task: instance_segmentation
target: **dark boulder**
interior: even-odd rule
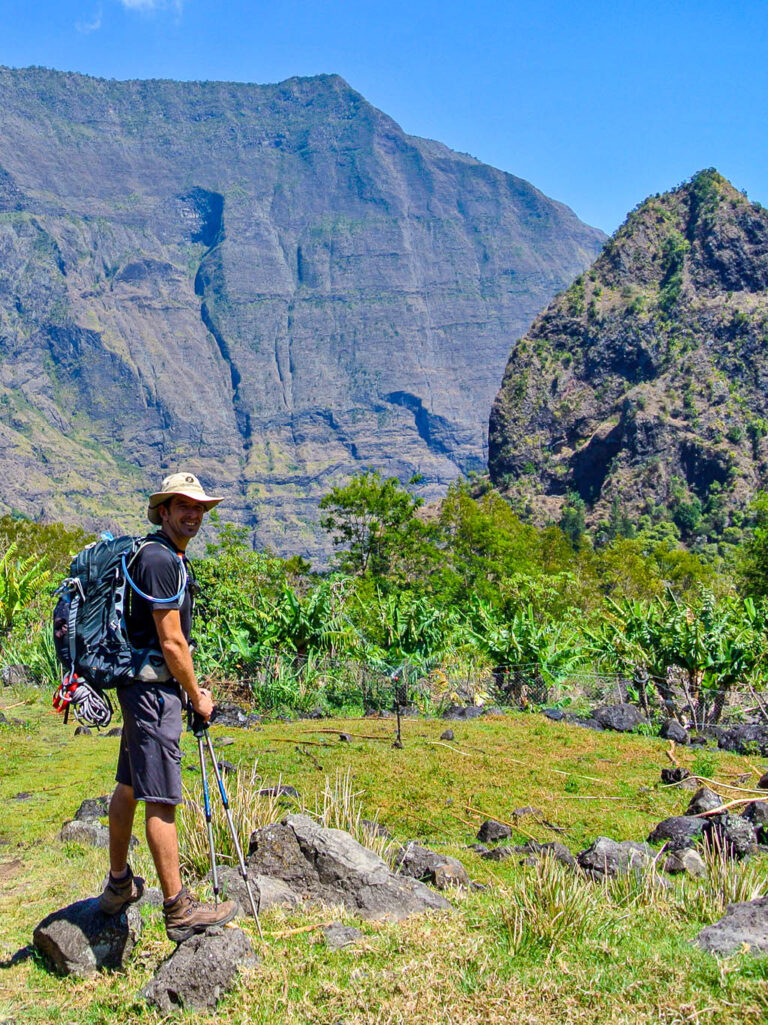
[[[275,906],[296,907],[300,903],[297,895],[287,884],[276,878],[248,871],[248,880],[258,915]],[[246,886],[239,869],[231,866],[218,868],[219,883],[225,898],[237,902],[243,915],[252,916],[252,909]],[[210,881],[210,872],[206,877]]]
[[[477,839],[482,843],[498,842],[498,841],[509,838],[512,834],[512,830],[509,826],[494,820],[486,820],[481,825],[477,834]]]
[[[277,785],[260,789],[257,793],[257,796],[264,797],[278,797],[299,800],[301,796],[295,787],[288,785]]]
[[[666,819],[659,823],[648,837],[648,843],[655,844],[664,843],[666,850],[673,851],[693,847],[698,840],[702,838],[705,826],[705,820],[688,816],[675,816]]]
[[[82,725],[78,725],[75,730],[74,733],[75,736],[88,736],[92,735],[92,731],[89,727]]]
[[[388,840],[392,839],[392,834],[387,827],[375,820],[361,819],[360,825],[366,836],[372,838],[376,837]]]
[[[72,820],[64,823],[60,832],[60,839],[65,842],[73,842],[101,848],[109,848],[109,829],[96,820],[88,820]]]
[[[742,816],[750,822],[756,831],[758,842],[763,843],[768,843],[768,802],[761,800],[749,803],[742,812]]]
[[[246,728],[262,723],[262,717],[254,713],[250,712],[231,702],[220,702],[215,705],[210,722],[219,726]]]
[[[579,867],[576,859],[565,845],[555,841],[543,843],[539,843],[535,841],[528,841],[520,850],[526,854],[523,864],[534,865],[543,858],[550,858],[575,870]]]
[[[449,741],[454,741],[454,733],[452,729],[446,729],[440,736],[440,740]]]
[[[480,856],[485,860],[496,861],[500,862],[505,860],[519,852],[519,848],[509,845],[504,845],[488,850]]]
[[[684,768],[678,766],[673,768],[663,768],[661,771],[661,782],[668,785],[673,785],[678,784],[690,777],[690,771]]]
[[[757,784],[757,788],[764,789],[768,790],[768,771],[764,774],[763,774]]]
[[[723,802],[722,798],[715,792],[706,786],[704,786],[697,790],[691,799],[685,814],[688,816],[693,816],[712,811],[722,806]]]
[[[735,903],[728,906],[725,916],[715,923],[704,928],[698,935],[695,942],[701,948],[714,954],[729,955],[747,950],[751,953],[768,953],[768,897],[762,897],[752,901]]]
[[[469,886],[469,879],[463,865],[458,859],[431,850],[412,842],[399,851],[395,859],[395,867],[399,873],[436,885],[441,889],[448,885]],[[450,872],[441,871],[450,867]]]
[[[97,898],[89,898],[72,904],[46,917],[34,930],[33,943],[49,967],[60,975],[72,974],[84,977],[102,968],[120,969],[125,967],[142,930],[141,913],[135,905],[130,905],[118,915],[106,916],[99,910]]]
[[[758,754],[763,757],[768,756],[768,727],[761,725],[740,724],[729,729],[723,730],[718,739],[718,748],[742,754]]]
[[[599,837],[589,848],[579,853],[576,859],[579,865],[587,874],[597,879],[625,874],[631,871],[644,871],[651,863],[655,853],[647,844],[628,841],[618,842],[606,837]]]
[[[23,664],[12,664],[3,667],[0,673],[3,685],[12,687],[19,686],[39,686],[41,682],[40,677],[31,666]]]
[[[756,849],[757,839],[755,828],[751,821],[739,815],[724,814],[705,820],[705,834],[711,846],[725,852],[730,857],[741,859],[753,853]]]
[[[565,717],[565,713],[561,709],[555,708],[547,708],[543,710],[543,715],[555,722],[562,721]]]
[[[465,706],[461,706],[452,704],[442,713],[442,718],[448,720],[464,720],[473,719],[482,716],[484,711],[482,707],[473,705]]]
[[[104,795],[96,798],[87,798],[83,800],[74,815],[74,820],[81,821],[97,820],[108,815],[110,799],[110,795]]]
[[[684,848],[679,850],[673,850],[665,860],[662,869],[669,874],[685,874],[695,878],[706,877],[707,871],[706,865],[701,856],[697,851],[691,848]]]
[[[178,945],[174,953],[161,964],[152,980],[137,994],[165,1014],[180,1010],[213,1011],[222,996],[231,989],[241,968],[254,967],[259,963],[248,936],[240,928],[215,928],[194,936]]]
[[[593,717],[584,717],[568,714],[563,718],[567,723],[575,725],[595,731],[603,731],[605,728],[598,720]]]
[[[620,732],[630,732],[634,730],[641,724],[647,721],[641,710],[635,705],[624,703],[622,704],[600,706],[593,711],[591,717],[599,723],[602,728]]]
[[[466,845],[466,849],[471,850],[480,855],[483,856],[489,853],[489,848],[485,844],[479,843],[473,843]]]
[[[677,720],[669,718],[665,721],[660,728],[659,735],[662,739],[667,739],[679,744],[687,744],[689,739],[687,731],[684,728]]]

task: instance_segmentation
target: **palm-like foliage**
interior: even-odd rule
[[[564,622],[539,617],[530,603],[506,616],[482,599],[476,599],[467,626],[470,635],[478,647],[492,662],[495,681],[501,698],[525,705],[531,699],[536,702],[547,701],[549,687],[565,679],[582,659],[583,653],[575,631]]]
[[[605,614],[598,627],[588,632],[593,651],[623,671],[638,676],[648,675],[667,702],[673,700],[668,671],[674,671],[681,684],[690,716],[695,724],[719,720],[728,692],[741,683],[761,683],[765,680],[768,648],[763,629],[766,611],[751,599],[717,598],[710,592],[702,591],[698,603],[686,605],[673,596],[649,602],[608,600]]]
[[[17,545],[12,542],[0,558],[0,636],[8,635],[13,627],[17,617],[26,610],[41,593],[50,576],[50,571],[45,568],[46,559],[31,555],[24,558],[17,558]]]

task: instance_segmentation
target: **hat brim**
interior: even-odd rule
[[[157,525],[162,524],[159,512],[159,506],[175,495],[186,497],[203,505],[207,513],[223,500],[223,496],[211,496],[204,493],[176,489],[172,491],[155,493],[150,496],[147,513],[147,517],[150,523]]]

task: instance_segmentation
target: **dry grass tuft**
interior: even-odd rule
[[[281,798],[273,795],[263,796],[258,793],[264,788],[263,778],[258,772],[258,764],[254,763],[249,773],[239,772],[226,778],[224,783],[234,824],[243,853],[247,855],[249,839],[254,830],[278,821],[281,816]],[[209,871],[209,851],[202,781],[197,781],[193,787],[184,787],[184,800],[177,813],[181,869],[199,878]],[[223,862],[235,864],[237,859],[216,781],[211,775],[209,784],[214,844],[217,855]]]
[[[333,781],[326,776],[323,790],[314,796],[312,803],[303,802],[302,811],[316,819],[323,827],[343,830],[348,832],[361,844],[388,861],[394,856],[393,848],[398,845],[377,831],[378,811],[369,819],[364,818],[363,801],[366,791],[354,789],[351,768],[345,770],[337,769]]]

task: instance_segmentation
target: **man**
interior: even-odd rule
[[[133,583],[126,620],[129,638],[136,648],[155,648],[162,652],[169,677],[166,682],[146,683],[137,680],[117,690],[124,722],[116,775],[117,784],[109,807],[110,855],[110,876],[98,904],[105,914],[115,914],[142,896],[143,880],[133,876],[127,858],[137,801],[145,801],[146,837],[163,892],[166,932],[170,939],[179,942],[210,927],[230,922],[237,911],[237,904],[228,902],[215,906],[198,903],[181,884],[175,810],[182,799],[180,738],[182,730],[182,690],[195,711],[207,722],[214,708],[211,693],[198,685],[189,644],[193,601],[191,571],[184,555],[189,541],[197,535],[205,514],[223,499],[206,494],[197,477],[181,471],[163,479],[161,490],[149,496],[148,519],[161,530],[148,536],[153,540],[141,548],[129,571]]]

